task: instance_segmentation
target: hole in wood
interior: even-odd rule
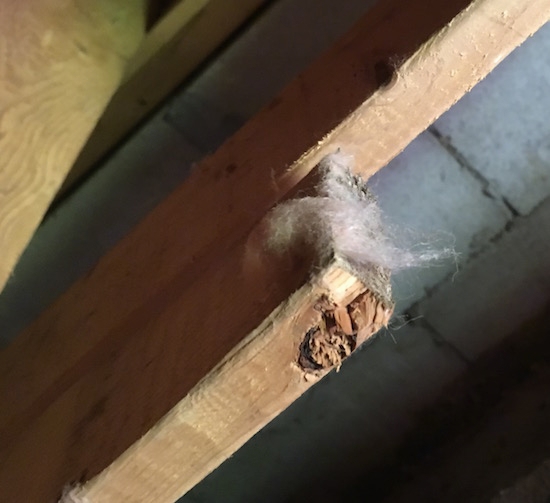
[[[316,304],[315,308],[321,312],[321,322],[307,331],[299,347],[298,364],[303,370],[313,372],[338,368],[351,353],[366,340],[388,323],[392,310],[384,306],[371,291],[368,290],[355,298],[348,306],[339,306],[333,303],[325,296],[321,297]]]

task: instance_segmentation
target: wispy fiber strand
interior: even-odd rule
[[[296,245],[305,244],[313,246],[321,262],[333,256],[340,258],[354,270],[359,273],[372,271],[373,266],[391,272],[414,267],[424,266],[435,261],[456,256],[452,248],[438,248],[426,243],[413,243],[401,244],[410,233],[405,230],[391,229],[383,223],[382,213],[376,199],[362,178],[352,173],[353,158],[341,153],[336,153],[325,157],[318,167],[322,170],[322,177],[317,196],[291,200],[278,205],[271,214],[268,245],[270,249],[282,252]]]

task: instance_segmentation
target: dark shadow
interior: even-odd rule
[[[150,31],[155,24],[179,1],[177,0],[150,0],[147,5],[146,24],[146,30]]]

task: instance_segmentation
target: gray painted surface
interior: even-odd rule
[[[537,313],[550,300],[550,122],[545,117],[550,108],[550,27],[546,27],[503,63],[500,67],[371,181],[389,221],[445,243],[453,239],[460,257],[432,268],[406,272],[395,278],[395,293],[400,311],[409,310],[413,322],[398,316],[388,331],[354,355],[339,373],[332,373],[294,404],[186,496],[181,502],[282,502],[328,474],[354,477],[389,453],[415,424],[416,413],[433,400],[443,385],[467,370],[468,362],[513,330],[518,322]],[[193,83],[125,145],[82,190],[54,212],[37,233],[0,300],[0,341],[9,339],[72,282],[83,274],[170,190],[184,179],[190,166],[272,98],[283,85],[366,9],[368,3],[359,0],[344,3],[333,0],[281,0]],[[331,498],[328,488],[317,496]]]

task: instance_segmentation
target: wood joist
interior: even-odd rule
[[[322,157],[340,148],[355,156],[357,172],[366,178],[383,166],[549,17],[550,0],[477,0],[467,7],[468,1],[419,0],[412,2],[389,0],[380,2],[354,29],[216,152],[201,163],[189,178],[7,348],[0,356],[0,487],[31,503],[54,497],[65,482],[92,479],[80,492],[93,503],[113,501],[170,502],[200,480],[313,383],[296,367],[298,343],[319,321],[311,311],[322,294],[339,297],[340,283],[325,282],[336,264],[311,276],[308,261],[268,262],[251,274],[246,265],[254,230],[273,206],[303,188],[312,188],[315,178],[314,168]],[[335,308],[348,308],[368,287],[347,276],[354,295],[345,294]],[[387,321],[388,306],[381,307],[369,322],[376,328]],[[147,434],[98,477],[94,477],[144,434]]]

